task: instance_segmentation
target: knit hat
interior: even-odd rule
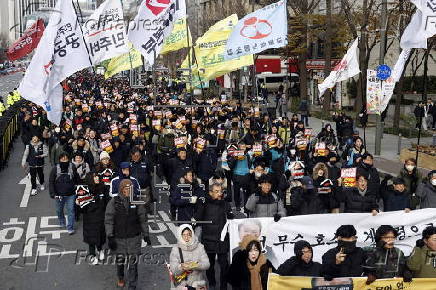
[[[101,152],[99,158],[100,156],[100,160],[107,158],[110,159],[110,155],[105,151],[103,151]]]

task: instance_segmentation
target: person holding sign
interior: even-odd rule
[[[344,213],[363,213],[365,212],[372,213],[372,215],[378,215],[378,205],[376,201],[377,194],[368,187],[368,182],[366,176],[360,175],[357,178],[357,187],[347,187],[348,185],[341,180],[342,186],[338,188],[338,199],[345,203]]]

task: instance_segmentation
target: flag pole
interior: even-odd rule
[[[89,53],[89,49],[86,42],[84,37],[83,32],[81,25],[81,24],[78,17],[77,10],[79,10],[80,16],[83,20],[83,17],[80,6],[78,0],[76,0],[76,6],[73,1],[72,2],[74,10],[75,10],[76,16],[77,25],[78,25],[82,34],[82,38],[87,52],[88,54],[88,58],[94,73],[95,74],[96,74],[94,66]],[[77,4],[78,8],[76,8],[76,7]]]

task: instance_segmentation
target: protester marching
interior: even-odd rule
[[[161,202],[168,206],[169,223],[175,228],[176,244],[172,245],[164,271],[168,272],[168,289],[238,289],[242,290],[291,289],[354,289],[360,276],[365,286],[372,287],[384,279],[398,279],[402,284],[415,283],[415,278],[436,278],[436,169],[424,175],[417,167],[417,160],[409,157],[396,177],[374,166],[374,157],[357,130],[354,118],[344,112],[332,114],[332,122],[316,127],[310,121],[310,104],[304,99],[292,112],[287,105],[288,97],[282,85],[273,105],[268,106],[273,97],[261,82],[258,94],[264,101],[235,98],[228,95],[192,96],[192,88],[202,87],[202,82],[253,64],[253,55],[267,49],[277,49],[287,45],[287,2],[282,0],[255,11],[239,20],[235,14],[218,22],[193,44],[189,32],[184,1],[158,1],[162,6],[155,6],[144,0],[134,20],[149,19],[158,31],[140,27],[129,30],[124,21],[122,2],[118,0],[105,0],[89,18],[99,25],[79,27],[73,1],[59,0],[55,8],[63,13],[53,13],[47,26],[39,22],[32,27],[33,33],[44,31],[18,90],[11,93],[11,105],[22,97],[19,119],[23,149],[21,165],[31,180],[30,198],[36,199],[48,191],[59,226],[74,237],[81,231],[91,266],[102,265],[106,255],[116,254],[117,265],[113,270],[113,284],[121,288],[142,289],[137,280],[143,275],[135,258],[144,250],[153,246],[155,230],[149,225]],[[154,68],[160,54],[171,50],[186,47],[192,48],[181,67],[188,67],[189,77],[183,72],[176,72],[177,78],[166,72],[146,86],[134,88],[127,77],[110,77],[124,70],[131,70],[144,62]],[[321,95],[341,81],[360,73],[357,53],[360,39],[355,39],[339,64],[318,87]],[[436,106],[430,101],[417,107],[415,114],[430,128],[435,128]],[[186,33],[186,45],[177,43],[173,31]],[[378,108],[379,115],[392,95],[387,91]],[[107,73],[97,74],[94,67],[104,61]],[[397,65],[394,74],[402,74],[403,66]],[[258,31],[250,30],[252,24],[263,28]],[[158,190],[158,186],[168,188],[167,194]],[[44,175],[44,168],[49,170],[49,176]],[[29,54],[18,50],[14,54]]]

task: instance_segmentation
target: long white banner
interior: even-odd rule
[[[421,238],[423,230],[430,225],[436,225],[436,209],[413,210],[409,213],[401,211],[381,213],[376,216],[366,213],[353,213],[306,215],[282,218],[279,222],[274,222],[272,218],[235,219],[228,222],[228,228],[223,228],[222,239],[228,231],[230,235],[230,241],[231,257],[238,250],[240,240],[244,235],[251,234],[258,236],[270,261],[277,267],[287,259],[294,255],[293,248],[295,243],[300,240],[306,240],[312,245],[314,253],[314,260],[320,262],[324,253],[337,245],[335,234],[337,228],[342,225],[351,224],[356,228],[358,239],[357,246],[362,247],[369,246],[375,242],[375,231],[381,225],[392,225],[400,232],[395,245],[400,248],[408,256],[411,252],[417,239]]]

